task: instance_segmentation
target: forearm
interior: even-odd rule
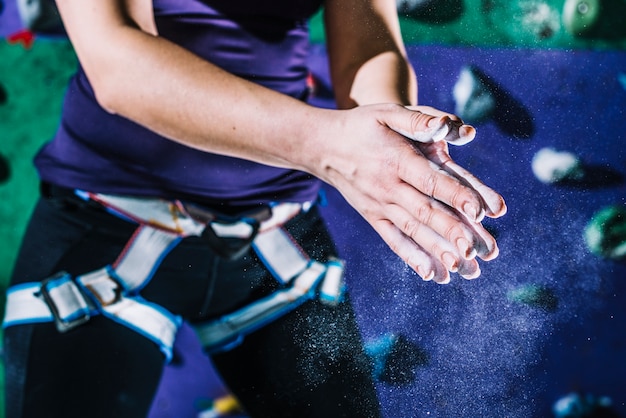
[[[415,105],[417,101],[417,81],[412,67],[407,59],[396,11],[396,2],[392,0],[326,0],[325,23],[331,74],[338,108],[348,108],[360,105],[379,103],[394,103],[408,105]]]
[[[417,80],[412,67],[405,57],[395,52],[385,52],[365,62],[356,73],[350,89],[349,101],[357,105],[380,103],[395,103],[407,105],[417,105]]]
[[[89,10],[73,0],[59,2],[63,17],[70,22],[68,32],[87,75],[95,90],[97,99],[105,109],[134,121],[170,139],[201,150],[233,156],[271,165],[310,171],[314,170],[316,151],[324,152],[323,144],[317,140],[329,137],[319,130],[330,129],[329,111],[314,108],[294,99],[242,79],[224,71],[184,49],[137,26],[132,19],[124,16],[107,2],[91,2],[95,10]]]
[[[230,74],[161,38],[150,37],[140,32],[134,32],[125,37],[123,43],[127,48],[114,54],[119,74],[106,76],[108,85],[101,86],[104,96],[102,100],[110,110],[135,121],[164,136],[202,150],[248,159],[267,164],[305,169],[300,163],[304,161],[304,145],[322,126],[319,121],[324,119],[323,111]],[[141,51],[141,60],[136,59],[139,54],[132,51]],[[131,68],[125,68],[123,62],[129,63]]]

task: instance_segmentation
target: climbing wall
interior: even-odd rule
[[[469,282],[455,277],[448,287],[422,282],[403,265],[334,190],[327,190],[328,204],[324,209],[330,227],[348,264],[348,281],[370,354],[378,366],[378,389],[386,417],[553,417],[552,407],[561,399],[560,405],[626,416],[626,371],[623,360],[626,350],[626,262],[605,252],[593,253],[583,234],[601,208],[626,205],[626,159],[624,126],[626,103],[626,1],[608,1],[591,26],[589,17],[565,14],[565,0],[475,0],[399,1],[402,28],[409,54],[420,80],[420,101],[452,112],[458,106],[452,93],[463,68],[472,68],[493,106],[477,118],[478,139],[462,148],[452,148],[454,158],[504,194],[510,209],[505,218],[486,224],[500,240],[501,257],[483,267],[482,278]],[[77,64],[71,47],[63,37],[31,36],[23,31],[12,2],[5,2],[0,19],[0,212],[3,220],[0,224],[0,289],[5,286],[25,223],[36,197],[37,181],[31,158],[56,128],[65,83]],[[194,417],[211,405],[211,399],[227,393],[186,327],[177,341],[177,361],[167,367],[151,412],[153,418]],[[533,171],[532,162],[539,151],[546,148],[572,153],[584,175],[558,182],[543,182]],[[312,20],[311,68],[317,79],[316,105],[332,108],[321,14]],[[589,0],[585,6],[594,8],[600,2]]]

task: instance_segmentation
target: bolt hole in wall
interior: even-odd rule
[[[422,282],[409,271],[332,189],[326,190],[328,203],[323,210],[347,264],[347,283],[353,295],[385,417],[626,417],[626,210],[626,160],[624,124],[626,120],[626,2],[621,0],[397,0],[407,51],[420,79],[420,102],[459,114],[478,128],[478,136],[471,144],[451,150],[453,157],[506,196],[510,212],[503,218],[484,225],[500,240],[501,256],[484,266],[481,278],[470,282],[457,277],[446,287]],[[0,250],[0,282],[5,285],[28,214],[36,196],[37,179],[31,161],[38,147],[51,136],[56,127],[64,86],[76,63],[71,48],[58,30],[33,35],[25,31],[14,1],[3,0],[0,18],[0,179],[0,232],[5,244]],[[242,416],[236,402],[220,382],[187,328],[183,328],[176,345],[176,360],[166,368],[150,417]],[[312,51],[310,60],[312,104],[333,107],[320,15],[311,22]]]

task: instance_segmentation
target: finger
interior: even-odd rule
[[[474,258],[479,250],[483,251],[488,247],[487,243],[483,242],[483,235],[476,232],[473,227],[469,226],[464,216],[438,201],[415,191],[410,185],[404,183],[396,186],[392,200],[405,209],[416,219],[420,222],[430,226],[436,233],[455,245],[462,258],[469,259]]]
[[[503,197],[492,189],[484,184],[480,180],[467,170],[463,168],[451,160],[446,161],[448,162],[442,163],[442,167],[449,173],[463,179],[480,194],[487,207],[486,215],[496,218],[503,216],[507,211],[507,207]]]
[[[461,121],[450,120],[448,123],[449,127],[449,131],[447,136],[443,138],[446,142],[457,146],[461,146],[466,144],[470,142],[474,139],[476,135],[476,131],[474,127],[470,125],[465,124]]]
[[[425,195],[433,198],[461,212],[470,220],[474,222],[480,222],[483,218],[485,213],[483,200],[479,193],[466,183],[448,172],[434,162],[416,153],[406,153],[398,168],[398,174],[401,179]]]
[[[450,281],[448,272],[457,272],[461,263],[462,258],[457,250],[450,242],[440,235],[435,232],[430,226],[419,221],[404,209],[396,204],[392,204],[385,208],[390,221],[406,236],[441,263],[446,269],[443,275],[434,275],[433,280],[439,283],[444,283]]]
[[[502,196],[486,185],[470,172],[456,163],[450,156],[446,147],[438,144],[420,146],[419,149],[423,155],[438,165],[445,171],[476,191],[480,196],[484,203],[487,215],[493,218],[503,216],[507,210],[506,204]]]
[[[409,221],[405,230],[399,228],[403,236],[408,237],[423,249],[429,249],[431,256],[441,258],[440,262],[448,270],[443,274],[435,274],[432,278],[436,283],[445,284],[450,282],[450,276],[447,271],[456,272],[462,277],[468,280],[474,279],[480,276],[481,272],[479,264],[473,257],[467,259],[460,257],[451,248],[450,240],[444,240],[425,225],[421,228],[415,223],[413,227]],[[390,205],[388,213],[392,219],[402,215],[402,209],[395,205]],[[462,218],[456,217],[456,223],[463,223]],[[495,244],[495,240],[491,237],[491,241]],[[428,225],[431,226],[437,222],[433,222]],[[435,201],[435,205],[440,204]]]
[[[467,260],[471,260],[476,256],[486,261],[491,260],[497,257],[500,252],[495,239],[483,226],[480,222],[473,222],[467,219],[464,215],[449,207],[443,207],[446,209],[452,211],[457,214],[455,219],[458,219],[463,223],[464,227],[471,231],[470,236],[472,237],[470,253],[463,257]],[[463,256],[464,254],[458,244],[457,245]],[[459,244],[465,244],[461,242]]]
[[[494,259],[498,256],[499,250],[495,238],[485,229],[481,223],[468,219],[467,215],[434,199],[429,199],[416,193],[411,194],[411,190],[404,190],[400,187],[395,188],[403,193],[398,194],[398,202],[403,202],[405,208],[412,208],[411,204],[415,205],[410,211],[416,218],[429,225],[442,236],[450,242],[455,244],[462,257],[468,260],[472,259],[477,255],[482,259],[486,261]],[[462,238],[469,238],[469,242],[464,242]],[[412,203],[407,199],[413,199]]]
[[[371,223],[373,227],[391,249],[395,253],[425,281],[429,281],[437,277],[445,276],[448,271],[430,255],[404,234],[388,220],[379,220],[381,221]],[[449,273],[447,279],[449,282]]]
[[[406,120],[395,122],[386,121],[388,127],[398,133],[409,139],[422,143],[429,143],[441,141],[450,133],[449,120],[447,116],[441,116],[437,117],[417,111],[411,111],[407,116]]]
[[[499,250],[495,238],[485,229],[481,223],[469,220],[466,215],[436,200],[427,198],[411,192],[410,187],[406,190],[399,186],[395,188],[400,192],[397,197],[399,204],[409,205],[404,207],[418,219],[429,226],[450,242],[455,244],[461,256],[466,260],[470,260],[477,256],[486,261],[494,259],[498,256]],[[463,238],[469,240],[464,242]]]
[[[474,236],[479,237],[475,242],[476,244],[474,248],[476,249],[478,257],[485,261],[489,261],[495,259],[499,254],[499,250],[495,238],[485,229],[481,223],[477,223],[467,222],[466,225],[474,231]]]
[[[474,279],[479,277],[481,273],[480,267],[478,263],[475,259],[470,260],[462,260],[459,266],[458,273],[460,275],[464,278],[469,280]]]
[[[466,124],[457,116],[437,109],[432,107],[424,106],[406,106],[407,109],[439,118],[438,121],[442,126],[436,127],[436,122],[432,121],[428,121],[429,127],[431,123],[433,131],[430,137],[427,131],[423,132],[423,140],[418,142],[429,143],[443,141],[459,146],[464,145],[472,141],[476,135],[476,131],[474,127]]]

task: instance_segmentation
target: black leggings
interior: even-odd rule
[[[371,365],[363,351],[361,339],[350,303],[346,301],[337,307],[330,307],[315,301],[307,302],[296,310],[246,337],[243,343],[229,351],[211,356],[212,360],[227,386],[238,398],[250,416],[265,417],[379,417],[377,398],[371,376]],[[6,418],[142,417],[147,415],[163,370],[164,358],[157,345],[139,334],[102,316],[95,316],[87,323],[61,335],[51,323],[11,326],[4,330],[4,349],[6,368]],[[76,276],[113,263],[137,226],[109,214],[100,208],[65,196],[48,196],[38,202],[24,238],[12,279],[12,284],[40,281],[62,269]],[[251,251],[238,260],[228,261],[216,256],[201,237],[185,238],[167,255],[151,281],[141,292],[142,296],[193,323],[227,313],[273,291],[277,284]],[[286,227],[312,258],[324,261],[335,251],[316,208],[289,221]]]

